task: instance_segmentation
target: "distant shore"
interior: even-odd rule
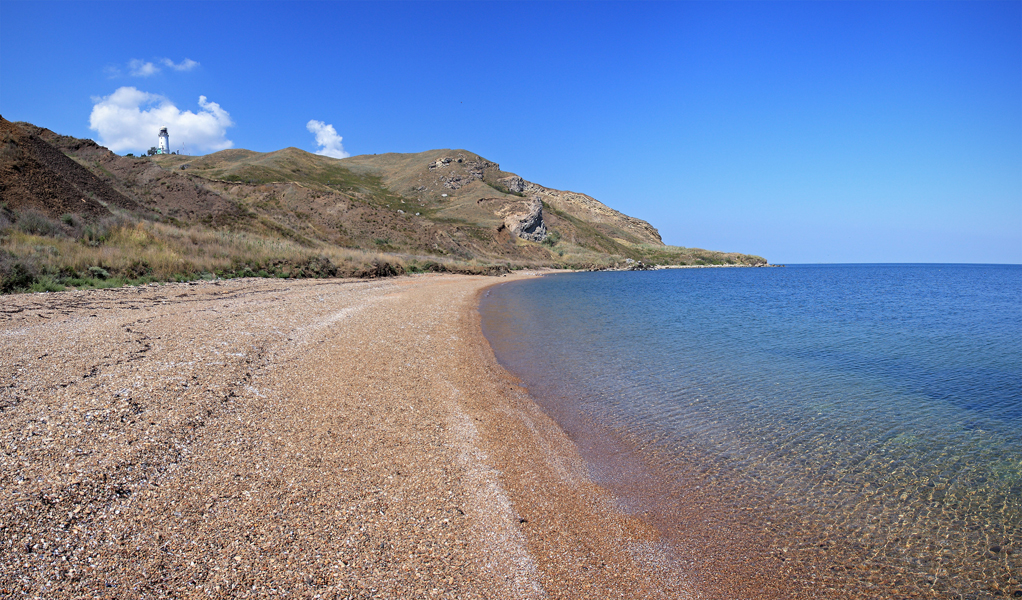
[[[671,269],[716,268],[761,268],[778,267],[784,265],[762,264],[753,265],[735,264],[712,264],[708,265],[658,265],[652,268],[656,270]]]
[[[715,268],[769,268],[782,267],[785,265],[761,264],[707,264],[685,265],[668,265],[646,264],[639,261],[632,261],[622,266],[612,266],[604,268],[592,269],[588,269],[588,271],[649,271],[675,269],[692,269]],[[572,271],[567,269],[564,271]]]

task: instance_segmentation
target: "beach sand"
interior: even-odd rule
[[[476,303],[482,289],[507,278],[430,275],[383,280],[238,280],[1,297],[0,306],[0,596],[60,598],[216,597],[393,598],[702,598],[647,523],[616,511],[611,496],[589,480],[574,445],[497,363],[480,330]]]

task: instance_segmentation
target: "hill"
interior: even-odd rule
[[[412,154],[363,155],[339,160],[291,148],[265,153],[233,148],[204,156],[160,155],[149,157],[118,156],[91,140],[68,137],[28,123],[11,123],[0,118],[0,277],[4,291],[34,286],[112,285],[131,280],[262,274],[284,276],[356,275],[368,276],[422,270],[497,272],[528,266],[600,268],[629,264],[766,264],[760,257],[665,246],[653,225],[614,210],[586,194],[550,189],[500,169],[498,164],[465,150],[435,150]]]
[[[2,141],[0,148],[0,197],[7,209],[40,211],[56,216],[63,214],[74,213],[92,220],[109,213],[108,204],[127,210],[137,210],[137,204],[94,176],[91,172],[37,136],[7,121],[0,118],[0,134]]]

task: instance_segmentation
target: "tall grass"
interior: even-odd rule
[[[73,214],[57,220],[32,211],[17,213],[0,205],[0,292],[60,290],[66,287],[84,288],[107,287],[154,281],[181,281],[217,277],[376,277],[419,272],[500,273],[514,269],[541,266],[594,269],[622,266],[631,257],[649,264],[721,265],[767,263],[760,257],[669,246],[635,245],[628,248],[628,257],[599,252],[551,235],[551,242],[540,246],[550,254],[547,260],[525,261],[490,258],[422,256],[347,248],[306,240],[302,243],[289,237],[273,237],[240,231],[216,230],[199,225],[189,227],[139,220],[123,213],[89,225]]]
[[[405,262],[397,256],[326,245],[314,248],[304,247],[287,239],[269,238],[243,232],[218,231],[196,227],[187,229],[159,223],[135,222],[116,225],[99,244],[85,237],[77,238],[61,235],[42,235],[8,227],[0,233],[0,292],[35,290],[42,286],[48,289],[61,286],[86,287],[106,287],[128,283],[154,281],[181,281],[213,276],[226,277],[252,276],[286,277],[372,276],[402,273],[406,268]]]

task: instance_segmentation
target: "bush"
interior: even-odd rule
[[[60,217],[60,221],[70,230],[69,232],[71,236],[77,239],[81,237],[82,231],[85,224],[81,217],[76,214],[65,214]]]
[[[118,269],[120,274],[130,279],[140,279],[146,277],[151,276],[153,269],[147,261],[143,260],[134,260],[125,268]]]
[[[553,247],[559,242],[561,238],[561,234],[558,232],[550,232],[542,241],[541,243],[549,247]]]
[[[101,267],[97,266],[91,266],[88,270],[91,275],[96,278],[104,280],[110,278],[110,273]]]
[[[335,277],[338,273],[338,269],[328,257],[324,256],[318,256],[320,257],[310,258],[304,267],[312,275],[316,277]]]
[[[355,273],[355,276],[361,278],[369,278],[388,277],[403,274],[405,269],[400,265],[394,265],[389,262],[378,259],[373,259],[369,264],[363,267]]]
[[[108,240],[115,229],[132,225],[133,221],[129,218],[117,215],[113,215],[100,220],[98,223],[82,227],[77,235],[78,239],[91,245],[96,246]]]
[[[34,265],[26,261],[17,260],[11,255],[5,252],[0,252],[0,293],[9,293],[25,289],[29,289],[37,279],[37,270]]]
[[[32,283],[28,289],[32,292],[56,292],[65,290],[65,286],[55,281],[48,276],[44,276]]]
[[[63,231],[59,222],[52,220],[36,210],[29,209],[19,213],[16,223],[17,228],[24,233],[46,236],[53,236],[61,234]]]

